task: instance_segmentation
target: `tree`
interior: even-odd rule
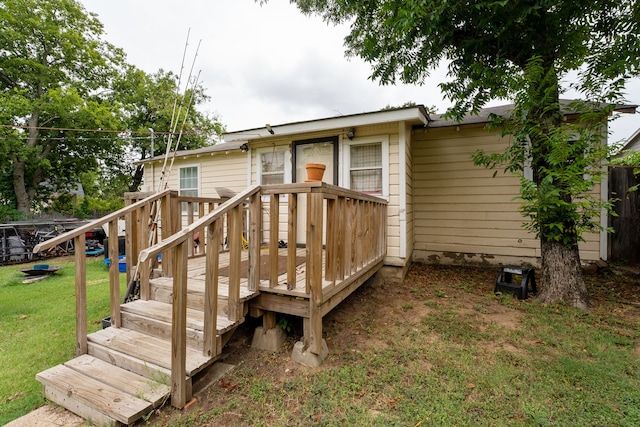
[[[578,245],[582,232],[594,229],[592,215],[599,206],[582,196],[597,182],[597,174],[592,174],[590,179],[582,179],[589,165],[597,164],[603,154],[594,142],[594,136],[616,102],[621,102],[621,91],[627,78],[638,75],[640,56],[640,4],[631,0],[490,0],[483,1],[439,0],[408,1],[404,0],[293,0],[303,13],[321,15],[326,21],[334,23],[350,22],[350,33],[345,39],[347,54],[360,56],[372,66],[372,78],[383,84],[393,84],[398,80],[407,83],[423,83],[432,69],[447,63],[449,81],[440,84],[441,89],[455,104],[448,114],[459,119],[467,112],[476,112],[489,101],[495,99],[512,99],[515,103],[513,114],[506,120],[497,120],[496,124],[512,136],[510,145],[502,155],[476,154],[476,163],[494,167],[503,164],[509,172],[521,173],[524,162],[529,158],[533,174],[533,181],[523,180],[523,213],[530,221],[529,227],[540,239],[543,288],[540,297],[544,302],[565,301],[577,307],[587,308],[588,296],[582,274]],[[590,100],[572,106],[581,116],[577,127],[565,128],[560,97],[569,87],[561,85],[574,72],[578,79],[571,87]]]
[[[118,145],[112,134],[76,131],[72,129],[119,129],[120,122],[113,105],[102,96],[123,60],[123,52],[100,39],[104,29],[94,15],[86,13],[80,4],[72,0],[0,0],[0,106],[0,123],[11,130],[3,133],[3,150],[7,156],[1,167],[11,173],[13,190],[17,211],[28,213],[38,195],[76,186],[79,173],[98,167],[97,159],[108,157],[118,150]]]
[[[132,66],[128,66],[115,80],[112,93],[113,102],[121,105],[127,133],[120,135],[127,146],[126,153],[129,157],[128,161],[116,162],[109,178],[127,182],[127,191],[138,191],[143,177],[143,165],[133,165],[133,161],[142,160],[152,156],[151,147],[153,138],[154,156],[165,153],[169,139],[175,145],[179,136],[178,150],[194,149],[214,144],[218,141],[225,129],[217,117],[200,112],[197,107],[210,99],[198,82],[187,82],[187,90],[181,89],[178,84],[178,77],[172,73],[161,70],[153,74],[148,74]],[[125,171],[121,165],[130,165]],[[179,137],[181,130],[184,134]]]

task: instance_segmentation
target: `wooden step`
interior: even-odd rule
[[[45,394],[48,399],[89,420],[100,425],[106,425],[131,424],[168,398],[170,391],[170,386],[153,381],[112,365],[88,355],[83,355],[64,364],[53,367],[36,375],[37,380],[42,383]]]
[[[188,282],[187,307],[202,311],[204,308],[205,282],[204,277],[189,277]],[[173,282],[171,277],[159,277],[150,280],[150,299],[167,303],[171,303],[173,296]],[[229,292],[228,287],[228,278],[222,276],[220,279],[218,294],[219,305],[222,310],[226,310],[225,305],[220,302],[227,301]],[[239,301],[244,302],[256,296],[258,292],[248,291],[246,284],[241,284]],[[245,282],[247,279],[240,279]]]
[[[163,302],[155,301],[136,300],[121,306],[122,327],[140,332],[167,340],[171,340],[172,305]],[[204,312],[187,308],[187,345],[195,349],[203,349]],[[234,327],[239,323],[230,321],[226,316],[218,315],[216,324],[217,328],[217,335],[221,335]]]
[[[164,339],[170,341],[172,333],[172,305],[166,303],[155,301],[136,300],[121,306],[121,311],[122,327]],[[203,349],[203,336],[204,314],[202,311],[198,311],[191,309],[187,309],[187,322],[186,335],[187,345],[194,349]]]
[[[153,375],[160,375],[171,368],[171,341],[123,328],[110,327],[88,335],[89,354],[132,371],[149,378],[153,378]],[[210,358],[202,354],[202,350],[197,350],[186,347],[186,370],[188,376],[192,376],[216,360],[217,356]],[[121,362],[127,366],[121,366]],[[128,365],[136,364],[136,366],[129,366]]]

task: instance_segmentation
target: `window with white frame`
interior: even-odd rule
[[[179,167],[179,183],[178,188],[180,196],[186,196],[195,197],[199,196],[199,167],[197,166]],[[186,203],[183,203],[182,210],[186,212]]]
[[[258,150],[258,181],[261,185],[278,184],[286,183],[288,181],[287,176],[287,172],[291,169],[288,165],[288,152],[285,147],[282,149],[274,149]]]
[[[367,138],[355,139],[347,143],[344,152],[344,159],[345,171],[344,180],[347,187],[353,190],[383,197],[387,197],[389,193],[388,186],[388,168],[389,164],[388,155],[388,137],[379,137],[375,138]]]

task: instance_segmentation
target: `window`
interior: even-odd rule
[[[382,149],[381,144],[363,144],[361,145],[354,145],[350,146],[350,184],[351,189],[369,194],[382,194]]]
[[[344,162],[345,172],[344,181],[346,186],[353,190],[383,197],[387,197],[389,193],[388,188],[389,184],[388,179],[388,137],[366,138],[350,141],[346,146],[344,150]]]
[[[287,172],[290,168],[287,164],[287,151],[282,149],[279,150],[269,149],[258,151],[258,159],[259,165],[258,169],[259,173],[258,181],[261,185],[280,184],[287,182],[286,178]]]
[[[183,167],[179,169],[179,185],[178,187],[180,196],[190,196],[195,197],[199,196],[199,170],[198,166],[191,166],[189,167]],[[182,210],[186,213],[186,203],[183,203]]]

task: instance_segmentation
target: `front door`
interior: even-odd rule
[[[331,184],[338,184],[338,178],[337,168],[338,164],[338,137],[327,137],[318,139],[294,141],[293,146],[293,182],[304,182],[307,178],[305,165],[308,163],[320,163],[326,166],[322,181]],[[306,242],[306,196],[300,196],[298,200],[298,213],[297,242],[302,243]]]

